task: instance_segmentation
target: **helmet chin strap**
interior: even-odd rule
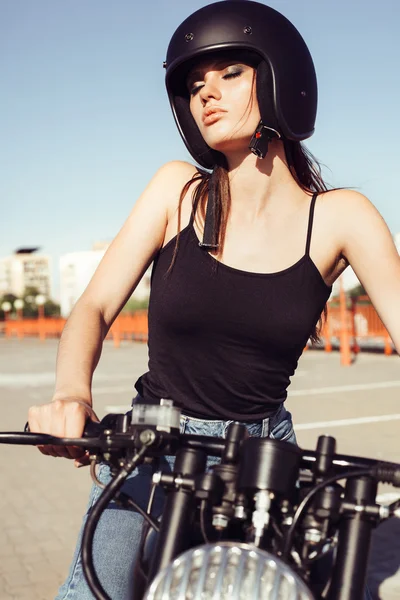
[[[205,220],[203,235],[203,239],[198,245],[206,250],[216,250],[219,246],[218,240],[219,234],[219,224],[220,219],[219,208],[217,201],[216,179],[215,174],[215,167],[210,176],[209,183],[208,199]]]
[[[268,151],[269,144],[274,138],[279,139],[281,138],[281,134],[276,130],[263,124],[262,120],[260,120],[259,124],[250,142],[249,148],[257,157],[261,159],[265,157]]]
[[[203,240],[199,242],[199,246],[207,250],[217,250],[219,246],[218,239],[219,235],[220,215],[219,206],[217,202],[217,191],[215,177],[215,168],[210,175],[208,199],[205,220],[203,235]],[[258,158],[262,159],[267,155],[269,144],[273,139],[280,139],[281,135],[278,131],[270,127],[265,126],[261,120],[250,142],[249,148]]]

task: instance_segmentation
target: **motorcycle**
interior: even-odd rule
[[[400,488],[400,464],[337,454],[335,438],[320,435],[315,450],[304,450],[292,444],[267,438],[251,438],[244,424],[230,424],[225,439],[179,433],[180,411],[170,400],[161,400],[160,405],[135,405],[128,414],[108,414],[99,424],[89,422],[81,439],[63,438],[28,432],[0,432],[0,443],[31,445],[75,445],[90,451],[92,477],[97,484],[96,465],[103,461],[110,466],[113,477],[90,512],[85,527],[82,544],[82,556],[84,572],[93,595],[100,600],[112,600],[103,589],[93,565],[92,555],[93,537],[100,516],[111,500],[141,513],[144,519],[140,551],[136,563],[134,600],[291,600],[363,600],[372,530],[382,521],[392,517],[400,517],[400,500],[386,507],[376,503],[378,482],[386,482]],[[145,462],[154,466],[151,491],[146,512],[120,490],[124,481],[137,466]],[[164,489],[166,499],[161,519],[151,513],[157,485]],[[168,472],[157,470],[158,461],[164,456],[175,456],[174,469]],[[206,465],[208,456],[220,457],[220,462],[207,470]]]

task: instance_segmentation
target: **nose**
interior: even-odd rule
[[[217,100],[221,100],[221,92],[219,87],[216,82],[215,78],[210,77],[205,79],[204,85],[200,88],[200,97],[204,106],[212,99]]]

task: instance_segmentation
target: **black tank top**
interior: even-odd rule
[[[167,274],[172,258],[176,237],[159,251],[153,266],[149,311],[149,371],[136,382],[136,389],[147,403],[158,403],[161,398],[170,398],[189,416],[212,419],[251,421],[264,418],[275,412],[287,397],[287,389],[302,352],[331,292],[309,255],[316,193],[311,200],[305,255],[295,264],[279,272],[264,274],[244,271],[222,264],[201,248],[193,224],[193,216],[187,226],[181,232],[176,260],[171,272]]]

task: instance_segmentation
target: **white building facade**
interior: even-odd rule
[[[86,251],[68,253],[60,257],[59,268],[60,266],[60,298],[61,316],[68,317],[73,307],[86,288],[101,260],[107,248],[108,244],[95,244],[92,250]],[[142,300],[148,298],[150,291],[150,269],[145,274],[134,292],[133,297],[138,300]]]
[[[22,249],[7,257],[0,258],[0,296],[7,294],[13,294],[18,297],[22,297],[26,289],[30,287],[36,288],[40,294],[44,295],[47,299],[51,298],[52,290],[51,265],[51,259],[48,255],[37,253],[33,250],[27,249],[25,251]]]

